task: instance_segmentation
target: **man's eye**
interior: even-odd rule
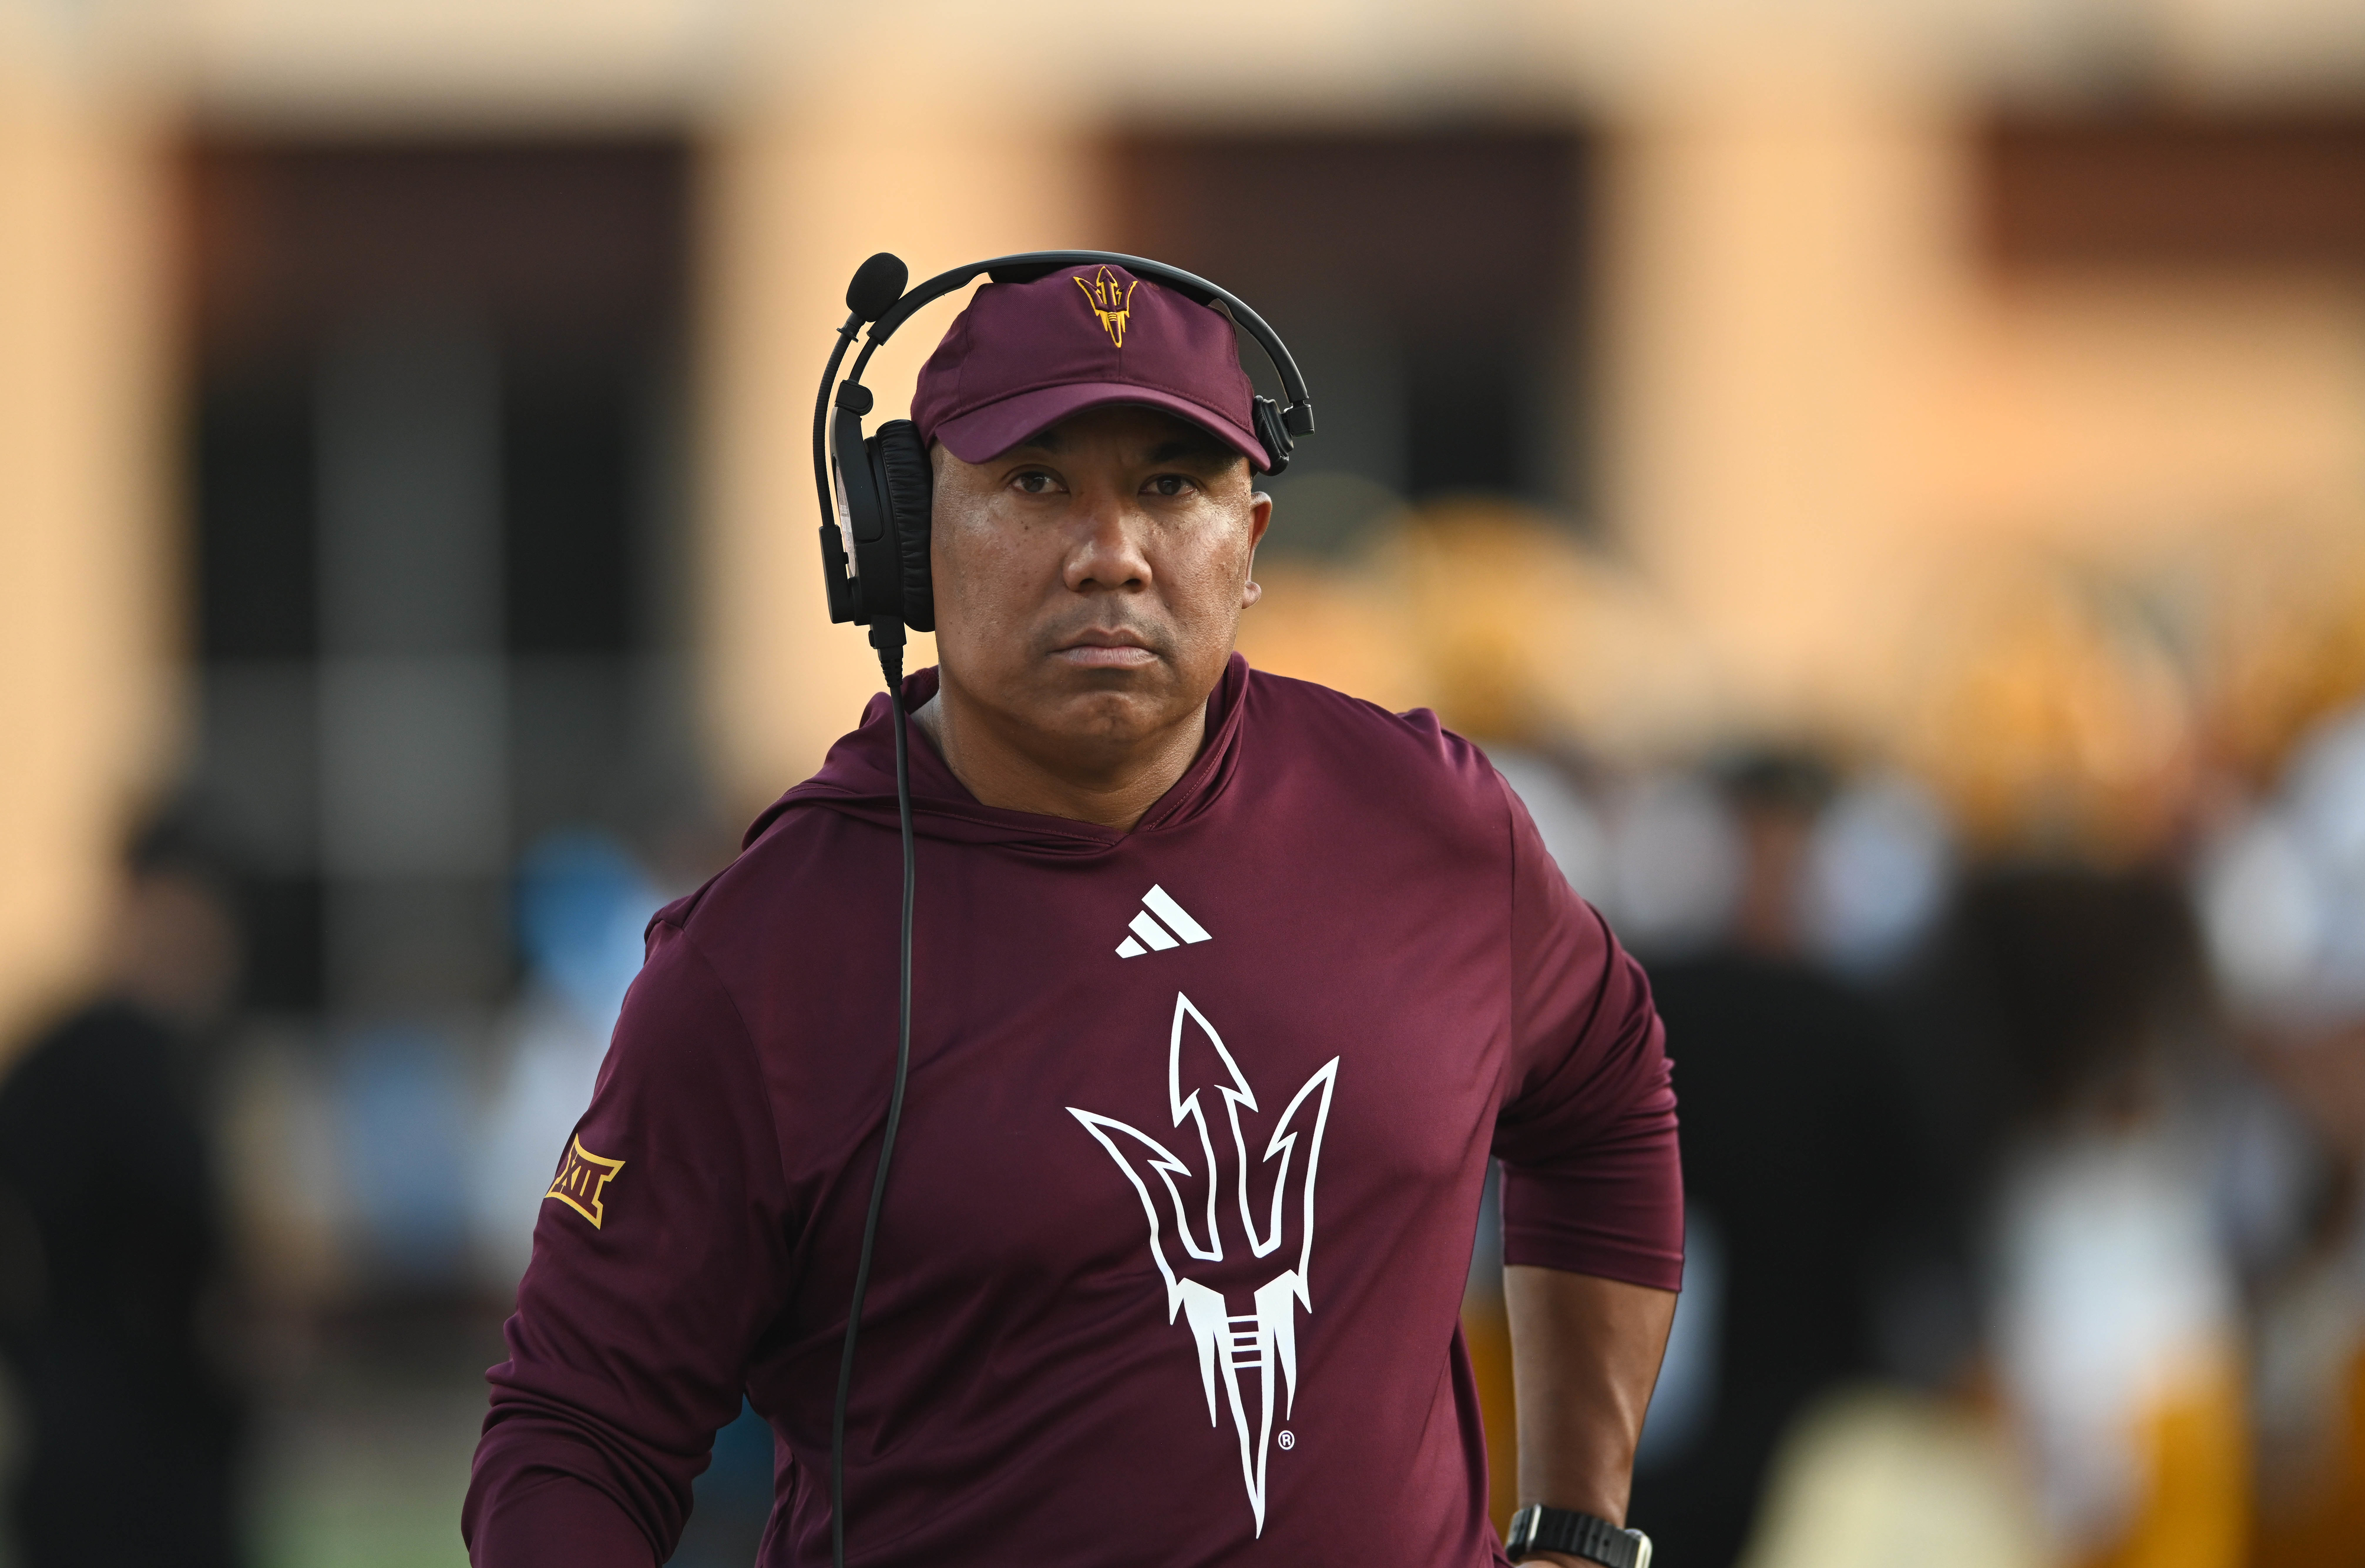
[[[1038,495],[1048,493],[1055,487],[1056,482],[1051,476],[1042,470],[1027,470],[1014,476],[1012,482],[1023,494]]]
[[[1191,488],[1191,482],[1186,476],[1176,475],[1160,475],[1150,480],[1147,487],[1150,493],[1162,498],[1172,498],[1185,494]]]

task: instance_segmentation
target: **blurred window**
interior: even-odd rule
[[[185,160],[186,279],[191,318],[186,466],[196,527],[203,783],[234,810],[259,858],[254,1002],[274,1011],[342,1014],[495,1005],[513,984],[507,883],[516,848],[562,825],[630,825],[689,763],[676,604],[678,372],[686,305],[689,151],[673,138],[375,141],[225,137],[197,141]]]
[[[2356,196],[2365,185],[2365,119],[2352,115],[2202,115],[2144,112],[2001,119],[1989,129],[1981,158],[1986,241],[1993,262],[2006,271],[2095,266],[2238,266],[2353,268],[2365,262],[2365,206]]]
[[[1240,294],[1283,333],[1306,373],[1319,428],[1294,469],[1271,487],[1284,512],[1266,548],[1321,554],[1345,548],[1397,498],[1474,491],[1514,495],[1578,512],[1587,500],[1582,459],[1558,433],[1582,425],[1582,314],[1588,142],[1568,131],[1455,130],[1412,134],[1135,135],[1112,149],[1122,247],[1194,270]],[[1367,482],[1352,493],[1334,484],[1342,476]]]

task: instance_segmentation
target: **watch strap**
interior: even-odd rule
[[[1581,1557],[1608,1568],[1649,1568],[1651,1543],[1640,1531],[1623,1529],[1590,1514],[1531,1505],[1515,1513],[1507,1543],[1507,1553],[1515,1563],[1536,1551],[1549,1551]]]

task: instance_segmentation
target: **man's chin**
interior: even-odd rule
[[[1037,711],[1040,727],[1077,738],[1121,742],[1145,737],[1174,721],[1177,696],[1171,670],[1162,661],[1134,668],[1057,668]]]

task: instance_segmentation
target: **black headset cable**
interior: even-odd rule
[[[878,648],[891,709],[902,870],[900,957],[899,1037],[890,1103],[862,1237],[842,1351],[839,1379],[832,1422],[831,1466],[832,1551],[834,1568],[845,1568],[845,1433],[860,1317],[873,1256],[875,1241],[904,1100],[910,1057],[915,865],[913,823],[909,768],[908,722],[902,695],[902,649],[900,624],[896,625],[894,644]]]

